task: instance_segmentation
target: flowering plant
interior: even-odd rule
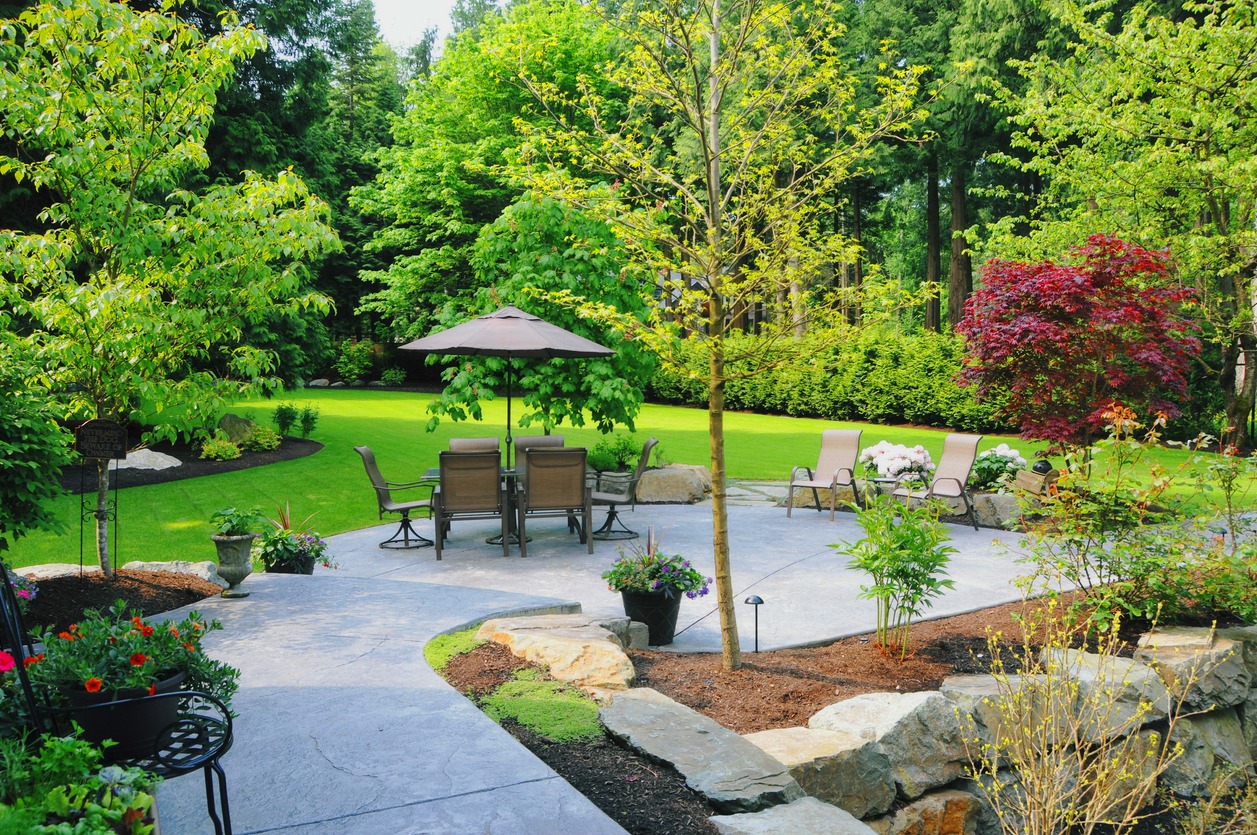
[[[319,563],[328,568],[338,567],[335,562],[326,552],[329,544],[307,526],[313,514],[297,525],[293,524],[287,503],[278,509],[277,518],[269,520],[272,529],[261,534],[255,542],[253,553],[256,558],[261,560],[266,570],[271,571],[277,568],[290,569],[307,560]]]
[[[17,601],[20,610],[24,615],[28,609],[29,602],[37,597],[38,589],[35,581],[21,574],[4,569]]]
[[[877,477],[888,479],[902,479],[908,476],[916,476],[925,481],[932,473],[935,467],[930,455],[920,444],[910,448],[904,445],[882,441],[861,451],[859,461],[864,467],[867,476],[875,473]]]
[[[1004,442],[995,447],[977,456],[969,480],[969,487],[975,490],[991,490],[999,488],[1013,478],[1016,472],[1027,467],[1027,461],[1016,449],[1012,449]]]
[[[148,623],[137,610],[130,610],[120,599],[107,613],[90,608],[79,621],[58,632],[46,628],[39,636],[44,651],[26,659],[25,663],[32,682],[58,692],[80,690],[113,694],[129,689],[146,689],[153,694],[157,682],[181,672],[185,674],[182,688],[206,692],[227,703],[235,690],[239,671],[204,654],[200,643],[205,634],[222,628],[218,621],[206,621],[194,612],[180,622]]]
[[[691,599],[704,596],[709,592],[710,577],[706,577],[681,556],[658,553],[658,543],[652,528],[648,533],[645,548],[639,546],[634,553],[628,554],[621,553],[621,557],[602,577],[607,580],[610,590],[643,593],[663,592],[667,597],[675,597],[682,592]]]

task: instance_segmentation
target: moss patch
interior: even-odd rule
[[[598,709],[594,701],[578,690],[562,682],[544,680],[540,670],[529,669],[516,672],[514,677],[481,701],[481,707],[487,715],[499,722],[506,718],[510,718],[550,741],[563,743],[602,739],[604,734],[597,717]]]
[[[429,664],[436,672],[441,673],[447,666],[451,658],[468,653],[487,642],[474,637],[480,626],[476,624],[462,631],[436,636],[424,647],[424,656]]]

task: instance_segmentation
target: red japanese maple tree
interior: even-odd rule
[[[983,286],[970,297],[958,331],[966,337],[968,354],[960,383],[975,386],[979,398],[998,394],[1008,399],[1004,412],[1019,424],[1023,437],[1085,445],[1104,425],[1103,413],[1117,403],[1146,415],[1160,411],[1170,418],[1179,413],[1175,400],[1186,399],[1188,366],[1201,349],[1194,322],[1186,316],[1184,306],[1192,301],[1190,291],[1172,286],[1169,257],[1106,235],[1094,235],[1072,252],[1077,265],[1051,262],[1025,263],[994,260],[982,272]]]

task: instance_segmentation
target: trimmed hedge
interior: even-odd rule
[[[998,402],[975,403],[971,390],[960,388],[955,381],[963,360],[963,344],[958,336],[928,332],[905,334],[890,328],[870,328],[816,332],[786,346],[774,346],[754,335],[737,335],[728,341],[728,357],[744,356],[768,359],[774,366],[750,373],[761,361],[731,359],[726,367],[732,377],[744,372],[746,376],[729,380],[725,391],[726,409],[838,420],[857,420],[881,423],[910,423],[981,432],[1016,430],[997,416]],[[651,397],[659,402],[706,406],[707,357],[695,339],[687,340],[677,357],[685,367],[659,369],[650,386]]]

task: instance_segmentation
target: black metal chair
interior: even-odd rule
[[[386,481],[381,474],[371,449],[365,445],[353,448],[361,457],[377,498],[379,518],[383,519],[385,513],[396,513],[401,515],[399,527],[394,536],[378,544],[383,548],[406,549],[432,546],[434,541],[421,535],[414,527],[410,515],[411,511],[426,509],[432,515],[432,492],[435,486],[431,481],[423,481],[400,483]],[[404,491],[424,488],[428,490],[427,498],[398,501],[393,494]]]
[[[591,497],[594,504],[604,504],[609,505],[608,515],[602,526],[593,532],[592,537],[599,540],[624,540],[637,538],[639,534],[626,527],[620,519],[616,505],[628,504],[635,509],[637,486],[648,466],[651,453],[658,442],[653,436],[645,442],[636,470],[625,480],[623,492],[600,491],[594,490]]]
[[[103,703],[86,709],[93,711],[110,711],[144,700],[176,699],[179,703],[175,721],[158,733],[152,750],[127,758],[114,758],[112,763],[126,767],[137,767],[166,779],[202,770],[204,775],[207,809],[217,835],[232,835],[226,776],[219,759],[231,748],[233,737],[232,714],[222,702],[206,693],[184,690],[153,696]],[[0,644],[14,656],[20,694],[31,729],[38,734],[47,733],[66,735],[73,733],[69,709],[51,705],[32,685],[26,671],[25,659],[35,654],[35,646],[26,629],[4,563],[0,560],[0,614],[2,621]]]

